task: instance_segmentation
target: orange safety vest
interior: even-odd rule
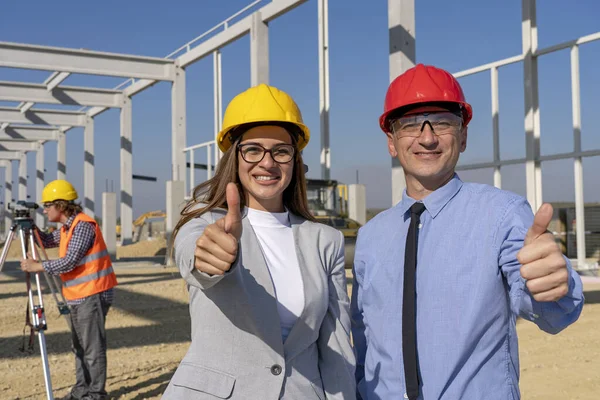
[[[60,236],[59,257],[65,257],[67,253],[67,249],[76,225],[82,221],[93,224],[95,231],[95,239],[92,246],[74,269],[66,273],[60,275],[63,285],[62,291],[66,300],[73,300],[93,295],[109,289],[117,285],[117,280],[112,265],[108,251],[101,232],[96,221],[83,213],[78,213],[67,233],[66,226],[62,225]]]

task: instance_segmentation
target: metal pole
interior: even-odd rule
[[[494,162],[500,162],[499,119],[499,100],[498,77],[498,68],[493,66],[490,70],[491,74],[492,117],[493,125],[493,156]],[[494,167],[494,186],[501,189],[501,167],[498,165]]]

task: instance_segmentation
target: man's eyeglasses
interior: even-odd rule
[[[43,206],[44,209],[47,209],[53,206],[55,204],[53,203],[44,203]]]
[[[262,161],[266,153],[269,153],[274,161],[280,164],[288,163],[294,158],[295,152],[295,146],[288,144],[279,144],[274,146],[270,149],[266,149],[262,145],[255,143],[247,143],[243,144],[239,144],[238,149],[243,159],[249,163],[258,163]]]
[[[436,136],[451,134],[455,134],[462,126],[462,116],[449,112],[439,112],[435,113],[426,113],[403,116],[390,122],[391,131],[399,137],[420,137],[426,123],[429,124],[433,132]]]

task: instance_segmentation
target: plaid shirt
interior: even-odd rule
[[[75,226],[65,257],[59,258],[55,260],[43,261],[42,264],[46,272],[53,275],[58,275],[67,273],[74,269],[93,245],[95,240],[95,230],[93,225],[87,222],[82,221]],[[61,230],[58,229],[51,233],[39,232],[41,240],[45,248],[50,248],[59,247],[60,243],[60,234]],[[100,300],[104,303],[108,305],[112,304],[114,294],[112,288],[100,293]],[[64,225],[67,231],[70,229],[77,214],[76,212],[68,219]],[[75,305],[83,303],[87,297],[71,300],[67,300],[68,305]]]

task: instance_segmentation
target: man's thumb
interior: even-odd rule
[[[525,240],[525,245],[529,244],[543,234],[547,232],[548,228],[553,216],[553,207],[548,203],[544,203],[535,214],[533,224],[529,229],[526,235]]]
[[[232,230],[241,223],[240,199],[239,192],[237,186],[233,183],[228,183],[226,190],[226,198],[228,211],[225,217],[225,231],[228,233],[232,233]]]

